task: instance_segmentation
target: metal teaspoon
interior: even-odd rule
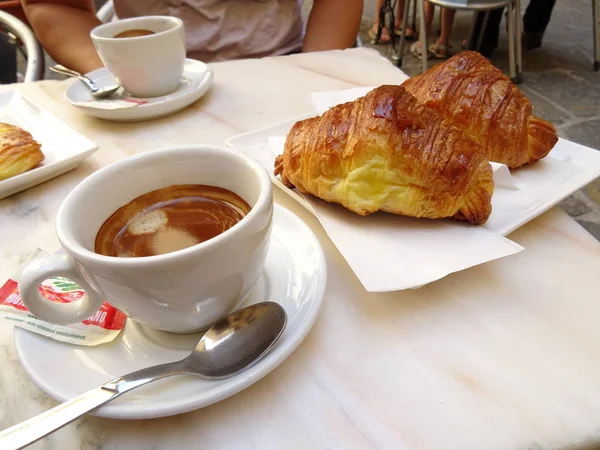
[[[88,77],[78,72],[73,70],[57,64],[48,68],[53,72],[77,78],[83,82],[90,90],[92,96],[99,99],[106,98],[114,94],[122,86],[118,85],[109,86],[104,88],[101,88],[94,82]]]
[[[285,328],[287,317],[282,306],[274,302],[262,302],[239,310],[219,320],[205,333],[189,356],[182,360],[141,369],[108,382],[21,423],[0,432],[0,449],[5,450],[19,449],[31,444],[70,423],[81,416],[133,389],[159,379],[181,374],[197,375],[209,379],[223,379],[239,373],[253,365],[270,350]]]

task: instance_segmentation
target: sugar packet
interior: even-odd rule
[[[37,249],[19,269],[0,289],[0,320],[30,331],[59,341],[77,345],[92,346],[110,342],[117,336],[125,326],[126,316],[107,302],[103,304],[99,310],[87,319],[77,324],[61,325],[50,323],[40,319],[30,313],[22,302],[18,287],[18,280],[24,266],[32,260],[48,254],[41,249]],[[60,303],[68,303],[79,300],[85,293],[82,288],[67,278],[59,277],[52,277],[42,283],[39,287],[40,294],[49,300]]]

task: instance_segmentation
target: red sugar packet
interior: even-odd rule
[[[22,266],[0,289],[0,319],[19,327],[51,338],[63,342],[86,346],[94,346],[112,341],[124,327],[126,318],[124,314],[105,301],[102,306],[94,315],[80,323],[68,325],[58,325],[43,321],[30,313],[22,302],[18,287],[18,280],[23,267],[35,258],[46,254],[43,250],[37,249]],[[53,302],[66,303],[77,301],[86,293],[79,286],[68,279],[61,277],[53,277],[43,282],[39,289],[40,294]]]

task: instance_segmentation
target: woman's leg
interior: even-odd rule
[[[403,17],[405,1],[403,0],[397,0],[396,4],[395,19],[395,26],[396,28],[400,28],[402,24],[402,17]]]
[[[457,11],[452,9],[446,8],[442,8],[441,15],[441,34],[436,43],[446,46],[448,46],[449,39],[453,25],[454,20],[456,12]]]
[[[405,0],[397,0],[396,4],[395,21],[395,26],[396,30],[395,31],[397,35],[400,35],[401,30],[404,11],[405,4]],[[406,33],[407,37],[414,37],[414,30],[410,29],[410,25],[407,25]]]
[[[369,36],[371,39],[375,39],[379,24],[380,12],[381,9],[384,4],[385,0],[377,0],[376,5],[376,9],[374,12],[374,17],[372,29],[369,32]],[[381,37],[378,43],[387,43],[390,41],[390,37],[384,23],[384,27],[382,30]]]
[[[424,1],[424,8],[425,30],[419,30],[419,33],[425,32],[427,36],[429,36],[434,15],[435,9],[435,5],[428,1]],[[423,52],[421,41],[420,38],[418,41],[412,44],[410,50],[413,55],[418,57],[422,57],[422,54],[427,54],[427,51]]]
[[[425,13],[425,27],[426,27],[425,31],[427,34],[427,36],[429,36],[433,19],[435,10],[435,5],[429,2],[430,1],[425,1],[424,9]]]
[[[449,55],[449,39],[453,24],[456,10],[446,8],[442,8],[441,13],[441,32],[436,42],[429,46],[429,50],[436,59],[446,59]]]

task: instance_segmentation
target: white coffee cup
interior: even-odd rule
[[[104,64],[130,94],[136,97],[145,98],[157,97],[171,93],[177,88],[181,80],[186,55],[184,25],[180,19],[167,16],[144,16],[107,23],[94,28],[91,32],[91,38],[100,57]],[[154,34],[136,37],[114,38],[118,34],[130,30],[151,30]]]
[[[215,321],[238,307],[257,281],[263,270],[270,239],[273,206],[271,182],[267,171],[252,158],[231,150],[209,146],[190,146],[156,150],[133,156],[100,169],[82,181],[64,200],[57,213],[56,232],[65,254],[54,254],[33,261],[23,269],[19,284],[22,300],[31,313],[47,321],[60,324],[77,323],[93,315],[105,300],[121,310],[134,321],[156,329],[177,333],[189,333],[204,329]],[[240,196],[251,206],[250,212],[231,228],[208,241],[177,251],[156,256],[123,258],[100,255],[94,252],[95,238],[100,227],[117,209],[143,194],[175,184],[204,184],[226,189]],[[44,280],[56,276],[66,277],[80,285],[87,293],[77,302],[61,304],[49,301],[39,294],[38,287]]]

